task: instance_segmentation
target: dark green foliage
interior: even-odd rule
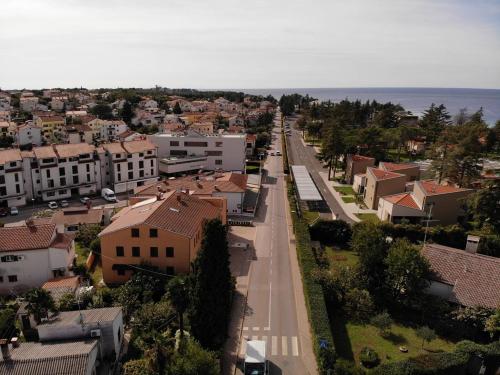
[[[97,254],[100,254],[101,252],[101,245],[100,238],[98,237],[91,241],[89,248],[90,248],[91,251]]]
[[[1,136],[0,137],[0,148],[7,148],[11,147],[14,142],[14,138],[10,136],[7,136],[3,135]]]
[[[205,225],[202,244],[194,263],[192,291],[192,304],[189,314],[193,334],[203,347],[210,349],[219,349],[225,342],[228,323],[229,323],[232,294],[234,290],[234,283],[229,266],[229,256],[227,238],[227,228],[217,219],[208,221]]]
[[[451,124],[450,118],[451,118],[444,105],[436,106],[433,102],[429,109],[425,111],[419,125],[424,131],[427,141],[434,142],[438,138],[445,128]]]
[[[367,347],[363,347],[360,353],[360,361],[362,365],[368,368],[372,368],[378,365],[380,361],[380,359],[377,352],[371,348]]]
[[[26,309],[33,316],[35,320],[38,324],[41,322],[41,318],[48,316],[49,311],[55,311],[55,304],[51,294],[47,291],[41,288],[32,289],[25,293],[24,297],[26,302],[27,302]]]
[[[497,257],[500,257],[500,236],[485,236],[481,239],[478,252],[481,254]]]
[[[168,301],[164,301],[156,303],[151,302],[143,304],[132,314],[134,318],[130,325],[132,329],[132,336],[134,341],[134,345],[142,350],[143,352],[154,345],[156,336],[160,335],[175,324],[175,312]]]
[[[334,371],[333,369],[333,375],[364,375],[366,374],[364,370],[360,367],[356,367],[354,363],[346,360],[340,359],[335,363]]]
[[[483,227],[486,226],[491,227],[496,234],[500,234],[500,182],[491,182],[483,188],[470,195],[468,201],[468,210],[473,216],[479,227]]]
[[[170,280],[167,285],[167,296],[173,307],[177,313],[179,321],[179,327],[181,335],[185,334],[184,333],[184,321],[183,317],[185,312],[189,306],[189,287],[188,280],[185,276],[179,275]]]
[[[370,323],[378,329],[382,336],[388,335],[387,334],[391,327],[393,323],[393,321],[389,314],[387,312],[383,312],[379,314],[374,316],[370,319]]]
[[[182,114],[182,110],[180,106],[179,102],[176,102],[173,108],[173,113],[176,114]]]
[[[345,302],[344,309],[347,315],[352,321],[359,322],[363,323],[368,321],[373,314],[375,310],[374,302],[370,294],[366,289],[362,289],[352,288],[347,291],[345,297]]]
[[[98,238],[98,234],[103,230],[102,226],[95,224],[88,224],[80,226],[80,227],[75,239],[76,242],[80,243],[81,246],[85,248],[90,248],[92,241]]]
[[[325,244],[332,245],[344,246],[350,241],[352,236],[352,232],[351,228],[349,224],[342,220],[318,220],[315,224],[310,227],[310,231],[311,239]]]
[[[138,359],[136,360],[132,360],[125,363],[123,367],[123,371],[124,375],[157,375],[156,371],[153,370],[149,360],[147,359]]]
[[[16,312],[14,308],[7,305],[7,307],[0,309],[0,337],[2,338],[9,339],[18,335],[17,329],[15,325],[16,316]]]
[[[125,101],[125,102],[121,110],[120,111],[120,115],[124,122],[128,124],[130,124],[134,114],[131,103],[129,101]]]
[[[201,374],[206,375],[219,375],[221,372],[218,359],[214,352],[206,351],[195,340],[191,339],[187,341],[186,345],[181,352],[177,352],[173,355],[168,364],[168,373],[178,375],[197,375]]]
[[[96,104],[91,110],[90,108],[90,113],[96,116],[100,119],[106,120],[110,120],[114,118],[111,107],[107,104]]]
[[[319,361],[318,366],[320,370],[320,374],[323,375],[323,374],[327,375],[334,366],[336,361],[336,354],[334,348],[331,346],[328,345],[320,347],[319,352]]]

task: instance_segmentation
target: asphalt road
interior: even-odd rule
[[[340,219],[353,224],[353,220],[348,217],[339,203],[328,189],[318,172],[323,171],[327,172],[327,168],[323,167],[322,163],[316,158],[316,153],[312,146],[306,146],[302,143],[300,131],[292,128],[291,136],[287,136],[289,163],[299,165],[305,165],[317,187],[331,211]],[[291,123],[293,121],[286,121]]]
[[[305,322],[299,322],[297,316],[289,254],[289,238],[286,215],[287,205],[285,199],[285,185],[281,156],[269,156],[264,165],[265,173],[260,204],[254,221],[256,228],[255,255],[250,276],[247,303],[243,326],[243,336],[240,348],[240,356],[244,357],[246,345],[246,340],[263,340],[267,342],[267,356],[270,367],[270,374],[307,374],[301,355],[302,345],[311,345],[301,342],[298,328],[300,324],[309,324]],[[273,131],[274,142],[271,148],[282,151],[280,129],[275,127]],[[241,375],[241,366],[237,371]]]

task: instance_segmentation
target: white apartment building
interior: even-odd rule
[[[15,138],[16,144],[20,146],[30,145],[37,146],[41,146],[42,142],[42,132],[41,128],[35,125],[32,121],[29,121],[24,124],[19,126],[16,131]]]
[[[23,165],[21,152],[17,149],[10,149],[8,150],[0,151],[0,206],[7,207],[14,207],[21,206],[26,204],[25,191],[25,186],[23,182]]]
[[[57,233],[55,224],[40,224],[36,225],[28,222],[26,226],[20,226],[0,228],[0,294],[4,295],[9,294],[17,295],[29,289],[41,287],[48,280],[56,277],[72,275],[71,270],[75,256],[74,242],[73,237]]]
[[[163,159],[168,159],[173,157],[179,160],[184,157],[206,157],[207,159],[203,169],[207,170],[244,171],[246,157],[245,153],[246,141],[246,134],[225,134],[203,135],[192,133],[176,133],[172,134],[168,133],[159,133],[147,137],[149,140],[158,147],[158,156]]]
[[[95,119],[86,123],[92,130],[93,136],[95,140],[100,140],[108,142],[116,141],[118,135],[129,129],[127,125],[124,121],[120,120],[110,120]]]
[[[47,201],[70,198],[72,195],[81,196],[96,194],[101,188],[100,169],[100,162],[95,152],[95,147],[84,143],[78,144],[66,144],[36,147],[30,152],[23,152],[23,159],[26,196],[29,200],[34,199]]]
[[[99,152],[101,163],[101,170],[102,186],[110,187],[115,193],[121,193],[129,191],[133,191],[134,188],[157,181],[159,176],[158,167],[157,146],[147,140],[136,140],[138,141],[108,143],[102,145],[103,152]]]
[[[26,112],[30,112],[34,111],[37,107],[38,106],[39,98],[37,97],[21,97],[20,100],[20,106],[21,110]]]

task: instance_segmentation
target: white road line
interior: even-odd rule
[[[272,336],[271,347],[271,355],[276,356],[277,354],[277,348],[278,344],[277,341],[277,336]]]
[[[287,340],[287,336],[282,336],[282,354],[283,356],[287,356],[288,354],[288,349],[287,344],[288,344]]]
[[[260,329],[260,327],[253,327],[252,330],[255,331],[259,331]]]
[[[248,327],[243,327],[243,330],[246,331],[248,330]]]
[[[264,331],[270,331],[270,327],[264,327]]]
[[[293,336],[292,339],[292,355],[294,356],[298,356],[299,352],[298,347],[298,341],[297,336]]]

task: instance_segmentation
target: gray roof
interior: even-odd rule
[[[305,201],[319,201],[323,200],[307,169],[304,165],[292,165],[291,167],[293,174],[294,179],[298,192],[300,200]]]
[[[82,341],[61,341],[49,343],[22,342],[17,349],[10,346],[11,359],[6,362],[0,356],[0,374],[5,375],[24,375],[28,374],[47,375],[85,375],[88,364],[90,353],[97,347],[97,339],[93,339]]]
[[[52,316],[49,320],[39,325],[41,327],[48,325],[54,326],[57,325],[69,325],[77,323],[80,324],[80,313],[83,318],[83,323],[92,323],[111,322],[118,316],[121,311],[121,307],[111,307],[109,308],[102,308],[86,310],[76,311],[71,311],[61,312],[56,315]]]

